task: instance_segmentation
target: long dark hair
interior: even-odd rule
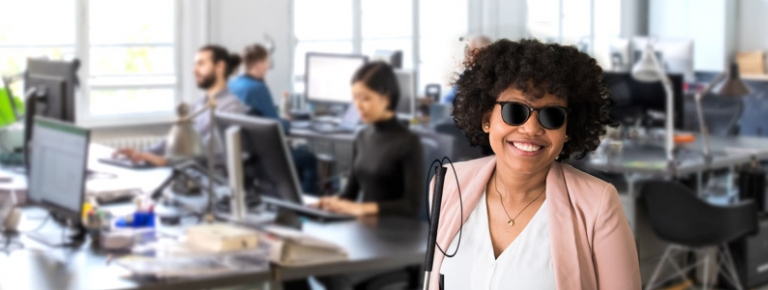
[[[242,60],[238,54],[230,54],[228,50],[222,46],[216,45],[207,45],[203,47],[198,51],[210,51],[212,55],[212,61],[214,65],[220,61],[224,61],[226,66],[225,73],[224,77],[227,78],[232,75],[237,68],[240,64]]]
[[[351,84],[361,82],[370,89],[380,94],[387,96],[390,100],[387,110],[394,111],[397,106],[400,96],[399,86],[393,69],[389,64],[379,61],[366,64],[358,69],[353,76]]]

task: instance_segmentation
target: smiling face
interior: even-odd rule
[[[490,145],[496,156],[498,164],[512,172],[528,175],[547,170],[561,152],[566,140],[566,131],[567,123],[557,129],[552,130],[543,128],[538,120],[538,111],[533,111],[527,121],[519,126],[512,126],[505,123],[502,118],[501,111],[501,105],[496,104],[492,110],[483,116],[483,131],[489,134]],[[567,101],[550,94],[546,94],[541,98],[527,98],[520,89],[508,88],[499,95],[497,102],[519,102],[536,109],[551,106],[567,107]]]

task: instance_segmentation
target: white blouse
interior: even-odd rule
[[[458,253],[452,258],[445,257],[439,272],[444,275],[445,290],[460,289],[532,289],[541,290],[556,289],[554,272],[550,247],[550,240],[547,216],[546,200],[516,239],[495,260],[490,235],[485,192],[463,226],[463,235]],[[446,252],[450,254],[455,251],[459,238],[458,232]]]

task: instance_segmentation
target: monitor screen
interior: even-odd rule
[[[632,124],[637,120],[645,117],[649,112],[654,111],[662,113],[666,112],[666,94],[661,82],[646,83],[635,80],[630,73],[614,72],[608,72],[603,74],[603,79],[605,84],[609,91],[614,102],[611,111],[612,116],[624,124]],[[682,129],[684,117],[683,98],[683,76],[679,74],[669,74],[668,76],[672,84],[674,107],[674,125],[676,129]]]
[[[353,74],[368,61],[364,55],[338,54],[314,53],[307,53],[306,60],[305,91],[307,100],[311,102],[348,104],[352,102],[351,81]]]
[[[31,159],[29,176],[28,180],[29,200],[46,208],[51,211],[76,220],[80,217],[86,180],[89,139],[89,131],[69,124],[41,117],[36,117],[34,123],[33,137],[31,143]]]

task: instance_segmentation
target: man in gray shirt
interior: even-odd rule
[[[241,58],[236,54],[231,54],[221,46],[209,45],[200,49],[196,55],[194,73],[198,87],[206,91],[205,98],[196,103],[190,113],[202,108],[211,100],[216,101],[216,112],[223,112],[245,114],[249,109],[238,98],[230,93],[227,88],[227,80],[240,64]],[[116,156],[122,155],[130,159],[134,162],[147,162],[157,166],[167,166],[169,161],[165,158],[166,142],[162,141],[143,151],[139,151],[127,148],[119,149],[115,152]],[[219,135],[215,130],[211,133],[210,122],[210,114],[204,113],[197,116],[194,120],[193,128],[201,135],[204,146],[214,146],[218,151],[223,150],[223,146],[216,144],[221,142]]]

